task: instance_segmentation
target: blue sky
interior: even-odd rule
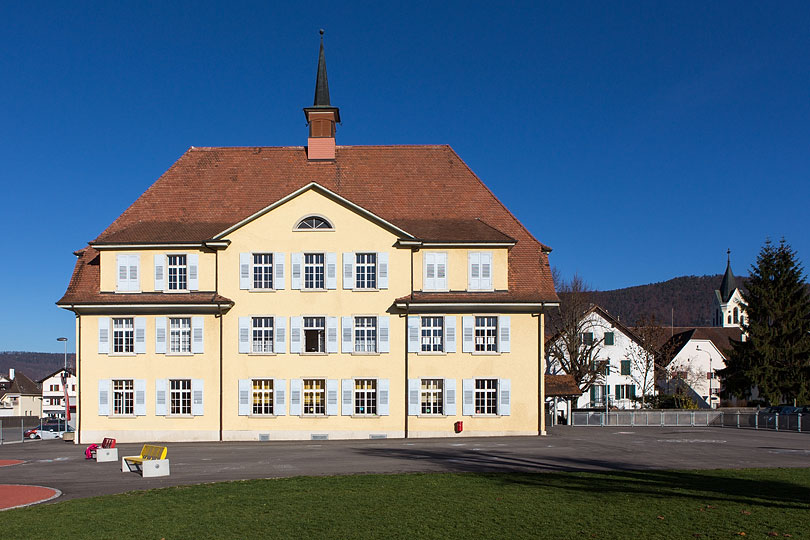
[[[337,144],[449,143],[539,240],[555,248],[550,259],[567,277],[577,271],[595,288],[604,290],[665,280],[680,275],[722,273],[728,247],[736,274],[746,273],[766,237],[786,237],[805,262],[810,252],[807,209],[810,191],[810,3],[806,2],[636,2],[481,3],[459,2],[391,3],[181,2],[121,5],[110,2],[5,3],[0,9],[0,162],[0,223],[7,236],[0,272],[6,308],[0,316],[0,350],[62,351],[56,336],[74,338],[73,315],[53,306],[66,288],[75,260],[71,252],[87,245],[190,146],[277,146],[306,144],[303,108],[312,102],[320,27],[325,28],[331,101],[342,109]]]

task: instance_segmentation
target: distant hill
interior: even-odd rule
[[[0,351],[0,373],[4,376],[8,377],[9,369],[12,368],[19,372],[23,373],[31,379],[36,381],[58,370],[64,366],[64,353],[46,353],[11,351]],[[71,353],[68,356],[68,366],[75,370],[75,355]]]

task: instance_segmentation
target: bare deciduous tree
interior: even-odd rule
[[[631,364],[630,376],[641,394],[641,407],[645,408],[648,395],[653,395],[656,387],[656,382],[664,366],[661,359],[668,357],[663,350],[666,346],[668,336],[667,329],[661,326],[654,315],[640,317],[632,331],[638,340],[632,342],[627,352],[627,358]]]

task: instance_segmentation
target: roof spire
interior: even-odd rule
[[[320,48],[317,72],[315,94],[313,106],[331,106],[329,92],[325,56],[323,38],[324,30],[320,28]]]
[[[723,279],[721,283],[720,292],[723,302],[728,302],[734,291],[737,288],[736,281],[730,266],[730,248],[727,251],[727,267]]]

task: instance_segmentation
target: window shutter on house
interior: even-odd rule
[[[435,284],[437,290],[444,290],[448,289],[447,280],[447,253],[436,253],[436,279]]]
[[[511,316],[499,316],[498,323],[498,352],[505,353],[511,352]]]
[[[110,317],[98,317],[98,354],[109,354],[110,350]]]
[[[198,277],[199,263],[199,254],[193,253],[188,255],[188,290],[193,291],[199,290],[199,281]]]
[[[238,322],[239,335],[238,336],[238,353],[250,353],[250,317],[239,317]]]
[[[390,380],[386,378],[387,379],[378,379],[378,414],[381,416],[386,416],[390,415],[389,408]]]
[[[291,253],[291,264],[292,268],[291,273],[291,289],[297,290],[301,290],[302,259],[302,253]]]
[[[443,394],[444,400],[444,414],[447,416],[454,416],[457,414],[456,409],[456,379],[444,379],[444,390]]]
[[[136,317],[134,320],[134,352],[137,354],[142,354],[146,353],[146,344],[145,340],[146,328],[146,317]]]
[[[274,352],[277,354],[282,354],[286,353],[286,317],[274,317],[274,327],[275,337],[273,347]]]
[[[155,352],[158,354],[166,354],[166,341],[167,321],[167,317],[155,317]]]
[[[326,414],[330,416],[338,414],[338,392],[339,392],[337,379],[328,379],[326,382]]]
[[[480,274],[480,289],[485,290],[490,290],[493,288],[492,281],[492,252],[485,252],[480,254],[481,255],[480,266],[481,273]]]
[[[286,278],[285,269],[285,258],[286,256],[284,252],[275,252],[273,255],[273,270],[274,274],[273,281],[273,288],[276,290],[284,290]]]
[[[326,340],[326,347],[327,353],[338,353],[338,317],[327,317]]]
[[[353,412],[353,403],[354,379],[342,379],[342,399],[341,414],[345,416],[351,416]]]
[[[436,289],[436,253],[432,252],[423,252],[424,263],[423,282],[422,290],[432,290]]]
[[[302,343],[302,317],[290,317],[290,353],[301,353]],[[300,407],[300,401],[299,403],[299,409]]]
[[[165,261],[166,259],[164,254],[154,254],[154,289],[157,291],[164,291],[166,287],[165,274]]]
[[[326,289],[333,290],[337,288],[337,253],[333,252],[327,252],[325,257],[326,263],[326,280],[325,278]]]
[[[419,414],[420,410],[420,389],[421,383],[420,379],[408,379],[408,415],[415,416]]]
[[[290,379],[290,398],[289,411],[291,416],[300,416],[302,411],[302,379]]]
[[[116,290],[121,291],[129,291],[128,264],[129,255],[119,254],[116,257],[118,273],[117,274],[117,285]]]
[[[156,379],[155,384],[156,391],[155,414],[157,416],[166,416],[167,412],[166,394],[167,392],[167,379]]]
[[[379,349],[379,353],[390,353],[390,339],[389,335],[390,329],[390,316],[380,316],[378,319],[378,327]]]
[[[204,318],[199,316],[195,317],[192,317],[191,324],[192,322],[192,338],[191,349],[192,353],[197,354],[204,353]]]
[[[462,316],[462,323],[463,337],[462,348],[462,352],[471,353],[475,351],[474,338],[474,328],[475,320],[473,316]]]
[[[135,395],[134,404],[134,414],[137,416],[145,416],[146,414],[145,396],[146,392],[146,379],[134,379],[134,391]]]
[[[251,289],[251,263],[252,253],[240,253],[239,258],[239,266],[240,270],[239,287],[243,290]]]
[[[420,316],[408,316],[408,352],[417,353],[421,351],[420,340]]]
[[[354,268],[355,254],[352,252],[344,252],[342,255],[343,271],[342,282],[343,289],[353,289],[355,284],[354,277]]]
[[[273,386],[274,384],[274,389],[273,393],[274,399],[273,411],[275,416],[282,416],[286,415],[286,379],[274,379]]]
[[[456,345],[456,316],[449,315],[444,318],[445,325],[444,346],[445,352],[449,353],[453,353],[457,352]]]
[[[109,400],[111,381],[108,379],[100,379],[98,382],[98,415],[103,416],[110,416],[110,398]]]
[[[511,379],[499,379],[499,406],[498,413],[503,416],[509,416],[511,408]]]
[[[389,252],[379,252],[378,255],[378,289],[388,289],[389,265]]]
[[[481,256],[481,252],[468,252],[468,289],[473,290],[477,290],[481,288],[481,284],[480,280],[481,274],[481,267],[480,262]]]
[[[352,317],[347,317],[345,316],[341,318],[342,340],[341,353],[352,353],[353,346],[353,322]]]
[[[202,416],[204,413],[204,403],[203,399],[204,389],[204,379],[192,379],[191,383],[192,395],[192,406],[191,408],[193,416]]]
[[[474,402],[474,397],[475,379],[463,379],[462,382],[463,400],[462,409],[462,414],[466,416],[473,416],[475,411]]]
[[[251,411],[251,403],[250,396],[252,388],[252,380],[248,379],[242,379],[238,381],[238,415],[243,416],[250,415]]]

